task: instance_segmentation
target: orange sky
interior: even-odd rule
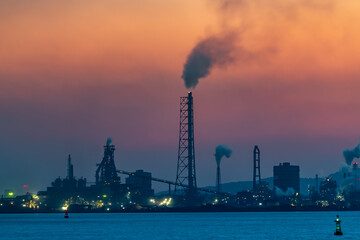
[[[154,68],[164,71],[180,72],[186,55],[196,42],[209,34],[221,32],[223,18],[216,9],[214,1],[139,1],[132,3],[128,1],[79,1],[75,3],[36,1],[2,1],[0,29],[3,33],[0,42],[0,56],[1,72],[8,74],[63,70],[68,71],[87,71],[89,67],[102,68],[97,70],[112,71],[119,73],[128,73],[129,69]],[[360,20],[357,13],[360,7],[356,1],[327,1],[335,3],[325,7],[310,7],[299,2],[311,2],[298,0],[288,1],[276,1],[272,4],[266,4],[262,1],[257,0],[245,8],[246,12],[241,10],[225,14],[230,26],[245,32],[240,43],[248,49],[259,50],[270,49],[275,52],[254,66],[236,66],[240,73],[249,71],[252,75],[260,71],[272,74],[273,72],[290,73],[298,72],[300,67],[307,72],[325,74],[330,70],[339,73],[356,71],[356,63],[359,59],[359,33],[355,30],[360,28]],[[123,78],[115,81],[127,81]],[[240,74],[232,69],[235,74]]]

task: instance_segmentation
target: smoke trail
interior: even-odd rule
[[[110,145],[112,142],[112,138],[108,137],[107,140],[106,145]]]
[[[355,148],[351,150],[347,149],[343,151],[343,155],[347,164],[349,165],[353,162],[354,158],[360,158],[360,144],[355,147]]]
[[[238,62],[243,65],[256,62],[261,64],[265,62],[267,64],[274,60],[273,55],[279,52],[282,47],[281,43],[287,41],[286,35],[277,30],[286,31],[285,27],[290,29],[302,20],[301,16],[308,16],[309,11],[316,13],[319,11],[330,13],[334,7],[336,2],[335,0],[274,0],[270,1],[258,0],[209,0],[215,7],[218,14],[218,32],[207,37],[196,44],[187,57],[181,76],[184,81],[186,89],[195,88],[199,82],[199,79],[207,77],[215,67],[226,67],[233,63]]]
[[[229,158],[231,156],[232,152],[232,150],[225,145],[219,145],[216,147],[216,151],[214,155],[215,156],[217,165],[219,166],[222,158],[225,156],[227,158]]]
[[[212,67],[217,66],[224,66],[235,61],[235,57],[234,52],[235,47],[236,33],[229,33],[223,36],[211,36],[199,42],[194,48],[188,57],[186,62],[184,66],[182,77],[184,80],[186,88],[195,88],[198,83],[200,78],[203,78],[210,74]]]

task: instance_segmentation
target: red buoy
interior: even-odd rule
[[[65,215],[64,218],[69,218],[68,212],[67,208],[65,211]]]

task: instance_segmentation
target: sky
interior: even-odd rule
[[[232,157],[221,162],[222,182],[252,180],[252,153],[255,143],[261,150],[261,177],[271,177],[273,166],[283,162],[299,165],[301,177],[325,176],[336,171],[345,164],[342,151],[359,143],[360,101],[360,70],[358,66],[360,58],[360,2],[353,0],[205,0],[140,0],[136,1],[108,0],[49,1],[45,0],[1,0],[0,6],[0,193],[11,188],[20,193],[23,185],[29,185],[29,191],[45,190],[57,176],[65,177],[67,156],[71,153],[76,177],[86,177],[89,182],[94,182],[96,166],[101,160],[106,139],[111,136],[116,147],[116,168],[129,171],[140,169],[152,172],[154,177],[175,180],[177,159],[179,126],[179,98],[186,95],[188,91],[181,76],[189,55],[198,43],[215,36],[222,39],[230,35],[235,36],[230,44],[222,42],[231,59],[227,61],[217,61],[192,90],[194,96],[195,136],[197,182],[199,186],[215,185],[216,172],[215,149],[218,144],[225,144],[233,150]],[[168,189],[166,185],[155,184],[156,190]]]

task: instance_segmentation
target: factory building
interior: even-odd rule
[[[136,170],[135,175],[130,175],[126,180],[126,184],[130,185],[132,188],[147,191],[152,191],[151,186],[151,177],[152,177],[150,172],[145,172],[142,170]]]
[[[320,183],[320,196],[321,200],[326,201],[330,204],[330,205],[335,203],[337,192],[337,182],[330,177],[329,177]]]
[[[129,176],[126,180],[126,184],[129,188],[132,194],[131,199],[137,203],[141,203],[143,204],[147,203],[149,198],[153,196],[154,196],[154,191],[151,187],[152,176],[150,172],[145,172],[142,170],[135,170],[137,171],[133,175],[129,175]]]
[[[273,170],[274,184],[274,191],[277,188],[284,192],[288,192],[291,188],[292,189],[296,192],[294,193],[299,193],[300,191],[300,170],[299,166],[290,165],[289,161],[288,162],[281,163],[277,166],[274,166]]]
[[[154,191],[151,187],[151,173],[138,170],[127,178],[125,184],[121,183],[115,164],[115,160],[114,156],[115,146],[111,144],[111,139],[108,139],[104,149],[104,156],[98,166],[95,173],[95,184],[88,186],[86,178],[75,179],[74,174],[74,168],[69,154],[67,164],[68,166],[66,178],[58,178],[53,181],[46,191],[40,191],[38,195],[44,204],[42,207],[50,211],[56,211],[66,207],[73,211],[86,211],[99,208],[111,210],[122,210],[124,205],[132,205],[148,203],[149,198],[154,196]]]

